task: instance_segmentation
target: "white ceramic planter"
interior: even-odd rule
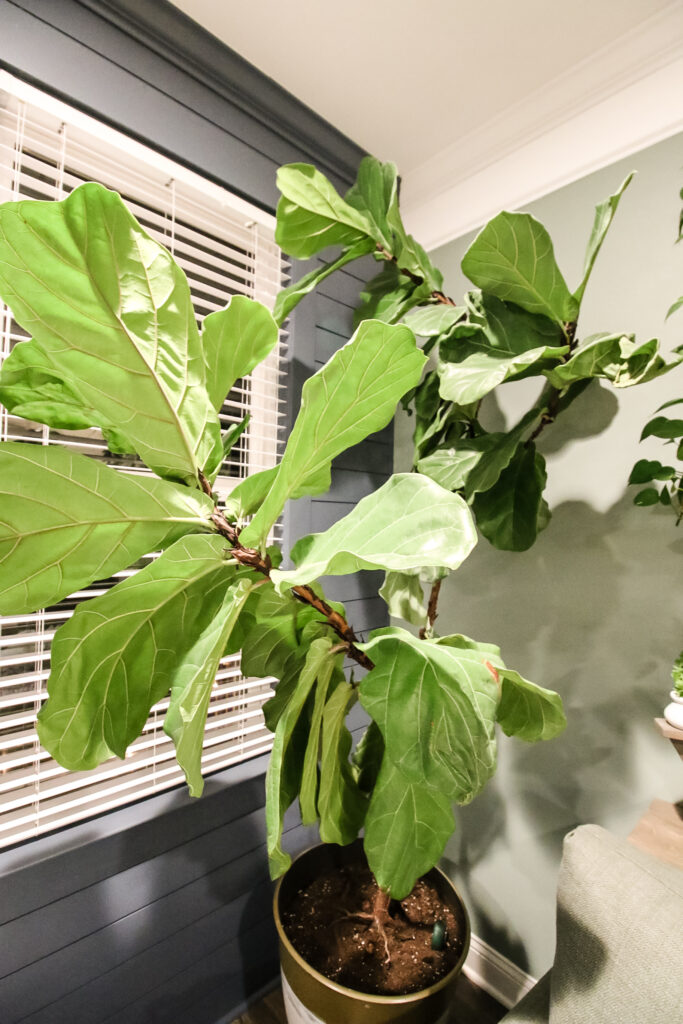
[[[679,730],[683,730],[683,697],[679,696],[674,689],[670,692],[671,702],[664,710],[664,716],[669,725]]]

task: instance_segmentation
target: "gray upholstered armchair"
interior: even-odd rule
[[[595,825],[585,825],[571,832],[565,839],[558,889],[556,953],[553,967],[504,1019],[505,1024],[662,1024],[679,1024],[683,1019],[683,872],[649,855]]]

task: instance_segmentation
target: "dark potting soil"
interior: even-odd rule
[[[423,879],[418,881],[410,895],[400,902],[392,900],[382,925],[372,919],[378,888],[371,871],[363,865],[354,864],[329,871],[298,892],[281,916],[284,930],[298,953],[316,970],[337,983],[364,993],[390,995],[407,994],[430,986],[444,976],[458,961],[465,937],[459,932],[455,914],[443,901],[433,885]],[[445,940],[442,950],[432,950],[432,936],[436,922],[445,924]]]

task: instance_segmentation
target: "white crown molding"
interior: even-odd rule
[[[503,207],[515,208],[683,129],[683,7],[678,0],[614,41],[528,97],[524,102],[513,105],[405,175],[402,182],[402,207],[407,227],[429,251],[479,226]]]
[[[490,946],[476,935],[472,935],[469,952],[463,970],[467,977],[480,988],[497,1000],[500,1004],[509,1009],[515,1005],[536,983],[535,979]]]

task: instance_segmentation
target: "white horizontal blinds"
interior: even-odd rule
[[[223,308],[233,294],[249,295],[271,306],[283,279],[284,265],[274,240],[272,218],[143,147],[0,73],[0,201],[62,198],[84,180],[95,180],[119,192],[147,231],[171,250],[188,277],[199,322],[209,313]],[[90,773],[70,773],[59,767],[38,744],[34,717],[45,699],[52,638],[82,600],[99,595],[155,557],[154,553],[109,580],[98,581],[54,607],[31,614],[0,618],[0,847],[13,843],[181,783],[184,779],[162,728],[168,698],[155,705],[141,737],[131,747],[125,760],[112,759]],[[281,366],[286,342],[283,335],[276,351],[251,378],[236,382],[220,413],[223,430],[250,412],[250,425],[223,465],[215,487],[226,494],[246,473],[276,465],[284,409]],[[245,679],[240,672],[238,657],[222,660],[209,706],[203,764],[206,773],[269,750],[272,739],[263,722],[262,705],[272,692],[269,680]],[[68,447],[127,472],[149,472],[136,457],[110,454],[99,430],[55,431],[12,415],[0,406],[0,439]],[[27,336],[4,306],[1,313],[0,360]]]

